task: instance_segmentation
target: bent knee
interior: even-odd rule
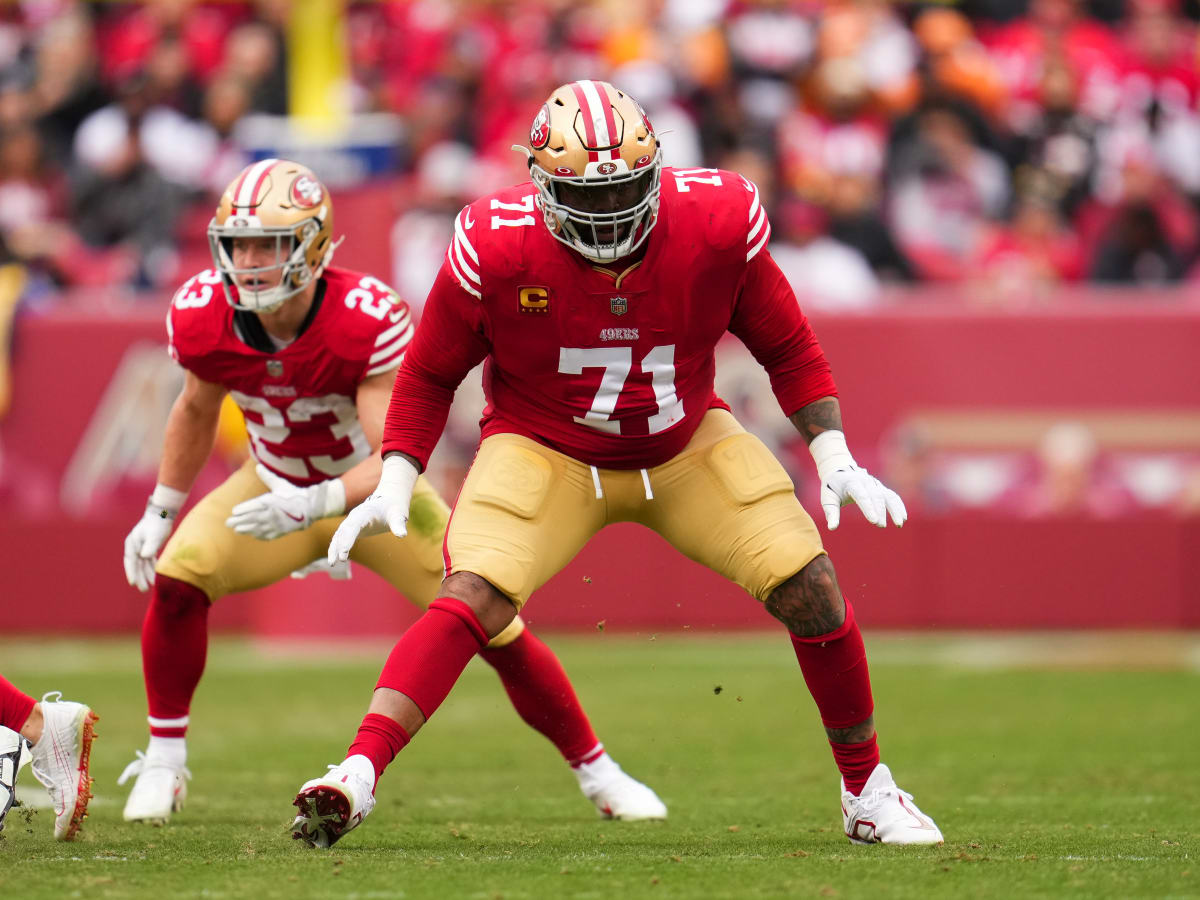
[[[775,589],[765,603],[766,610],[786,625],[792,633],[801,636],[816,636],[834,631],[844,623],[846,612],[833,565],[827,556],[823,554],[814,559]]]

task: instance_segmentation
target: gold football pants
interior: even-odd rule
[[[735,582],[759,600],[824,552],[817,528],[796,497],[793,484],[780,463],[759,439],[745,431],[728,411],[710,409],[685,449],[676,457],[650,470],[596,469],[521,436],[503,433],[486,438],[481,445],[452,514],[446,541],[451,573],[466,571],[485,578],[521,608],[533,592],[564,567],[596,532],[611,522],[636,522],[656,531],[684,555]]]
[[[322,518],[307,528],[267,542],[235,532],[224,523],[236,504],[269,491],[256,475],[252,458],[187,513],[160,555],[156,572],[201,588],[212,602],[228,594],[257,589],[274,583],[327,554],[329,542],[342,517]],[[401,540],[388,533],[358,539],[349,558],[383,577],[401,594],[424,609],[436,598],[443,576],[442,542],[450,509],[423,476],[416,483],[410,513],[407,536]],[[502,646],[519,636],[524,626],[519,618],[491,642],[490,647]]]

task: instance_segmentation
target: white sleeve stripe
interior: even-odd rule
[[[766,244],[770,237],[770,227],[768,222],[758,243],[747,252],[746,259],[748,263],[762,248]]]
[[[461,242],[465,247],[467,253],[475,264],[478,265],[479,259],[477,254],[470,242],[466,234],[462,224],[462,213],[455,220],[455,235],[456,241]]]
[[[366,371],[365,375],[370,376],[377,375],[399,367],[403,361],[405,354],[403,351],[396,357],[388,360]]]
[[[747,235],[747,243],[748,245],[752,243],[759,232],[767,223],[767,218],[764,210],[761,210],[757,221]]]
[[[381,346],[391,340],[410,324],[410,316],[406,311],[398,323],[378,335],[375,344],[376,347]]]
[[[456,238],[453,244],[455,255],[461,271],[469,277],[477,286],[481,286],[481,281],[479,276],[470,266],[467,262],[462,253],[462,244]]]
[[[749,209],[749,221],[753,222],[757,214],[760,210],[760,201],[759,194],[756,187],[752,190],[752,202]]]
[[[471,286],[470,282],[467,281],[458,270],[452,250],[448,248],[447,255],[448,261],[453,272],[460,285],[463,289],[477,298],[481,299],[481,295],[480,291]]]
[[[396,341],[380,350],[376,351],[368,360],[368,365],[376,363],[392,355],[405,346],[411,338],[414,330],[410,324],[407,329]]]

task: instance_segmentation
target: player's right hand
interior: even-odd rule
[[[389,530],[397,537],[404,537],[407,533],[406,525],[413,491],[419,473],[410,461],[400,455],[391,455],[384,459],[380,481],[375,491],[367,499],[350,511],[336,529],[329,546],[327,560],[331,567],[349,558],[350,552],[360,535],[373,536]]]
[[[126,576],[130,585],[144,592],[154,583],[156,558],[171,531],[176,512],[150,501],[139,521],[125,539],[123,563]]]

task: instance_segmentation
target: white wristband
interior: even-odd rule
[[[346,499],[345,484],[339,477],[325,481],[325,489],[323,510],[320,514],[321,518],[341,515],[345,513]]]
[[[177,513],[182,506],[188,493],[172,488],[161,483],[157,483],[155,488],[149,498],[149,503],[167,510],[172,513]]]
[[[394,454],[384,458],[379,486],[380,491],[401,494],[407,498],[411,498],[419,473],[415,466],[406,458],[398,454]]]
[[[819,478],[824,484],[828,474],[839,469],[856,467],[856,464],[848,449],[843,431],[838,430],[826,430],[809,442],[809,449],[817,468]]]

